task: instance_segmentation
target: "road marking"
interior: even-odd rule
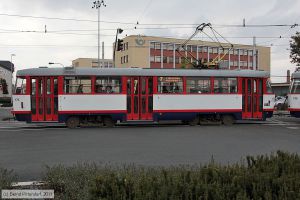
[[[300,128],[298,127],[285,127],[289,129],[294,129],[295,130]]]

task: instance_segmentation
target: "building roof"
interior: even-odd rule
[[[130,35],[125,37],[122,39],[129,38],[138,38],[147,40],[152,41],[168,42],[172,42],[176,43],[181,44],[187,40],[189,38],[184,38],[166,37],[155,36],[139,35]],[[186,44],[191,45],[200,45],[198,44],[204,45],[208,45],[219,47],[220,45],[220,44],[224,47],[230,47],[231,45],[230,43],[224,42],[218,43],[220,42],[210,41],[200,40],[197,38],[193,38]],[[234,47],[243,48],[253,48],[253,45],[244,44],[232,43]],[[270,47],[256,45],[256,48],[269,48],[270,50]]]
[[[58,76],[62,75],[67,76],[78,76],[76,75],[84,76],[84,75],[88,76],[92,75],[101,76],[119,76],[123,75],[128,76],[192,76],[205,76],[228,77],[269,77],[269,72],[264,71],[244,70],[209,70],[187,69],[156,69],[134,68],[34,68],[30,69],[26,69],[17,71],[17,76]]]
[[[14,71],[14,64],[9,61],[0,61],[0,67],[1,67],[9,71],[11,71],[11,67],[12,67],[12,71]]]

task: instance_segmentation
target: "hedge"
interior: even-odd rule
[[[43,179],[49,183],[44,187],[54,189],[56,199],[105,199],[109,200],[118,199],[138,199],[142,200],[151,199],[168,199],[172,200],[197,199],[264,199],[281,200],[300,199],[300,157],[296,154],[292,154],[279,151],[275,154],[252,157],[254,156],[249,156],[245,158],[244,162],[223,166],[212,161],[206,165],[162,167],[145,167],[133,165],[118,166],[108,165],[84,164],[78,164],[71,167],[65,167],[61,165],[47,168]]]
[[[14,172],[13,170],[8,170],[0,167],[0,198],[1,196],[1,190],[4,189],[10,189],[12,184],[12,183],[17,181],[17,176]]]

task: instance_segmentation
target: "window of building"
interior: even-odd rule
[[[232,61],[230,61],[230,66],[234,66],[234,62]]]
[[[121,64],[123,64],[123,55],[121,58]]]
[[[253,63],[251,62],[247,63],[249,64],[249,67],[253,67]]]
[[[185,57],[181,57],[181,63],[186,63],[187,61]]]
[[[170,44],[164,43],[162,45],[162,49],[165,50],[169,49],[168,48],[168,45]]]
[[[155,49],[155,42],[150,42],[150,49]]]
[[[234,55],[239,55],[239,50],[238,49],[234,49]]]
[[[180,44],[175,44],[175,49],[177,49],[181,51],[183,50]]]
[[[234,51],[233,49],[230,49],[229,53],[232,55],[233,55]]]
[[[213,52],[212,47],[208,47],[208,52],[211,53]]]
[[[202,47],[202,52],[207,53],[208,51],[208,47]]]
[[[243,67],[247,67],[247,62],[245,61],[240,61],[240,66]]]
[[[214,93],[237,93],[237,78],[215,78],[214,81]]]
[[[160,63],[161,61],[161,56],[155,56],[155,62],[156,62]]]
[[[224,53],[225,54],[229,54],[230,49],[228,48],[224,48],[223,54]]]
[[[121,93],[121,78],[119,77],[96,77],[95,82],[95,93]]]
[[[253,56],[253,50],[248,50],[248,54],[249,56]]]
[[[198,52],[201,53],[202,51],[202,46],[198,46]]]
[[[155,49],[160,50],[161,48],[161,43],[156,42],[155,45]]]
[[[64,78],[64,92],[67,94],[72,94],[77,93],[75,94],[80,94],[85,93],[83,94],[90,93],[91,93],[91,78],[89,77],[80,77],[68,76]]]
[[[247,56],[248,55],[248,51],[246,50],[244,50],[244,56]]]
[[[187,45],[186,49],[187,49],[188,52],[191,52],[192,48],[191,49],[191,45]]]
[[[179,57],[175,57],[175,63],[178,64],[180,63],[180,58]]]
[[[182,77],[158,77],[158,92],[161,93],[182,93],[183,91],[183,81]]]
[[[219,54],[224,54],[224,49],[223,48],[219,48]]]
[[[227,60],[220,60],[219,63],[219,68],[224,69],[228,69],[229,65],[229,61]]]
[[[238,61],[233,61],[233,66],[238,66]]]
[[[244,55],[244,50],[242,49],[239,50],[239,55]]]
[[[168,44],[168,50],[172,50],[173,52],[174,48],[174,44]]]
[[[212,50],[213,48],[212,53],[217,54],[218,52],[218,48],[217,47],[213,47]]]
[[[192,48],[192,52],[197,52],[197,46],[193,45]]]
[[[187,93],[210,93],[210,78],[206,77],[188,77],[186,80]]]
[[[26,94],[26,78],[24,77],[17,77],[16,83],[16,87],[15,92],[17,94]],[[9,94],[9,89],[8,91],[7,83],[3,81],[4,83],[0,84],[0,86],[2,86],[3,95],[4,94]],[[1,79],[4,80],[6,79]],[[35,85],[34,86],[35,88]]]
[[[174,62],[174,58],[172,57],[168,57],[169,59],[169,63],[173,63]]]
[[[154,56],[150,56],[150,62],[155,62],[155,57]]]
[[[163,56],[163,63],[167,63],[167,59],[168,60],[166,56]]]

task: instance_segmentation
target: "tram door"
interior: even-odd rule
[[[243,119],[261,119],[262,117],[263,103],[263,79],[259,78],[243,78],[242,81],[242,107],[243,111],[242,115]]]
[[[31,105],[32,117],[32,121],[57,121],[58,119],[58,81],[57,77],[34,77],[32,78],[31,79]]]
[[[153,110],[153,77],[128,77],[127,80],[127,120],[152,120]]]

